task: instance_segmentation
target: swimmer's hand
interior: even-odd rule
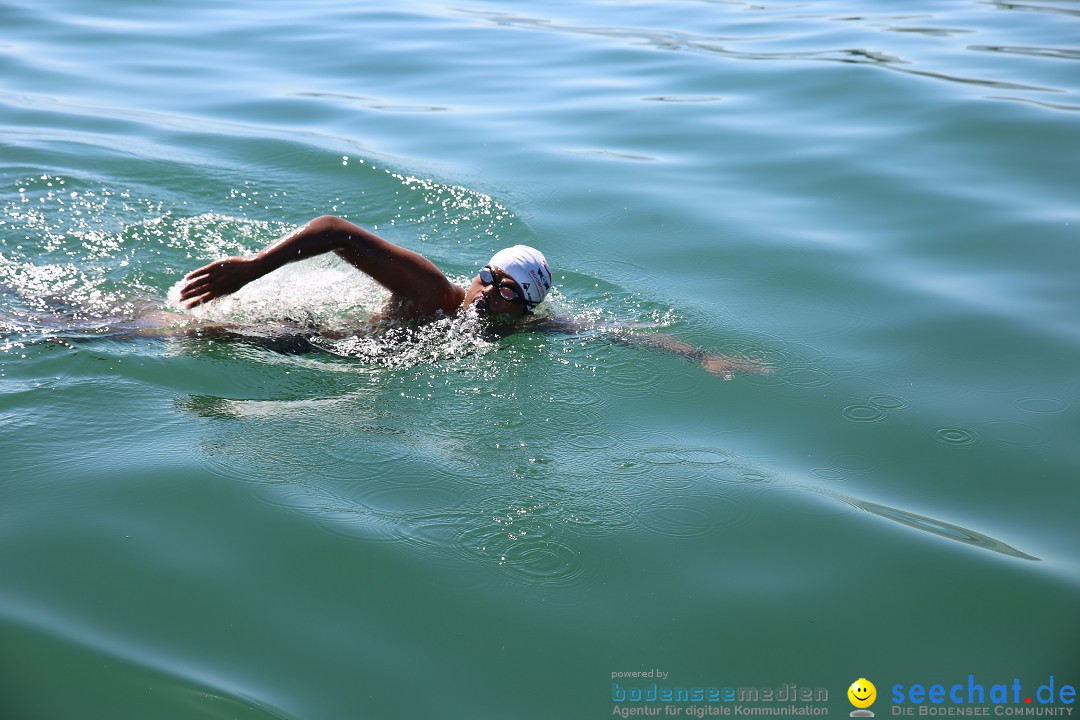
[[[733,357],[700,353],[697,358],[700,365],[709,373],[720,376],[725,380],[731,380],[735,372],[742,372],[760,374],[768,374],[772,369],[760,361],[744,356],[737,356]]]
[[[232,257],[211,263],[190,273],[184,278],[185,283],[180,292],[180,301],[185,308],[189,309],[235,292],[254,280],[265,274],[260,262],[255,258]]]

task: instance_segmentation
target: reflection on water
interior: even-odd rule
[[[1061,48],[1049,48],[1014,46],[971,45],[968,49],[988,52],[1007,53],[1037,57],[1043,57],[1070,60],[1080,60],[1080,50]]]
[[[972,24],[971,28],[955,27],[966,13],[951,11],[949,18],[952,27],[933,27],[934,15],[925,12],[916,16],[924,26],[893,25],[898,21],[907,21],[913,17],[878,14],[851,16],[809,13],[799,5],[767,7],[744,5],[744,14],[726,14],[732,33],[723,35],[709,35],[626,26],[620,27],[583,25],[527,15],[462,9],[460,13],[502,26],[558,33],[588,35],[647,45],[661,50],[698,52],[736,60],[832,62],[873,66],[918,77],[980,87],[1036,93],[1067,92],[1065,88],[1005,79],[1015,74],[1015,67],[987,65],[971,75],[948,70],[938,58],[972,53],[1010,54],[1044,58],[1072,60],[1080,59],[1080,51],[1070,48],[976,44],[964,45],[958,39],[979,31],[986,21],[973,7],[966,17]],[[882,47],[814,47],[815,42],[835,42],[837,22],[853,27],[844,33],[865,43],[870,37]],[[1017,10],[1079,15],[1077,10],[1050,5],[995,2],[993,6],[1000,10]],[[883,32],[921,36],[927,44],[916,52],[903,40],[895,52],[890,49],[895,44]],[[1049,108],[1074,110],[1076,105],[1043,103]],[[992,99],[1038,102],[1032,98],[997,96]],[[798,29],[789,35],[782,32],[784,27]],[[958,61],[951,63],[959,66],[971,64]]]
[[[948,539],[1026,560],[1038,561],[1041,559],[1025,553],[995,538],[961,526],[896,508],[861,499],[830,492],[826,494],[848,504],[892,521]]]
[[[18,683],[20,692],[5,692],[4,709],[15,717],[61,717],[85,713],[96,714],[106,707],[115,708],[117,716],[135,708],[145,708],[148,715],[158,715],[148,708],[165,707],[183,712],[186,717],[241,718],[252,720],[288,720],[298,717],[272,701],[276,688],[252,685],[249,676],[220,667],[213,669],[162,653],[142,639],[127,633],[107,633],[91,624],[50,608],[32,607],[13,598],[0,596],[0,616],[5,634],[5,652],[31,659],[44,652],[50,657],[81,658],[82,677],[55,698],[45,690],[48,680],[35,676],[22,664],[14,664],[5,669],[5,681]],[[126,673],[112,672],[116,666],[124,666]],[[55,716],[43,712],[44,707],[54,711]]]
[[[1059,14],[1075,17],[1080,17],[1080,10],[1068,7],[1047,3],[1024,3],[1006,2],[1002,0],[990,0],[991,4],[997,9],[1015,11]]]

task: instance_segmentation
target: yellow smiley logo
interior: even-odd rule
[[[851,685],[848,690],[848,697],[853,706],[862,709],[866,708],[873,704],[876,698],[876,688],[872,683],[864,678],[860,678]]]

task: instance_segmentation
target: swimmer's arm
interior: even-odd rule
[[[460,304],[463,291],[451,283],[435,265],[419,254],[391,243],[358,226],[336,217],[322,216],[287,234],[252,257],[244,258],[234,257],[212,263],[189,274],[180,294],[181,301],[188,309],[235,292],[249,283],[289,263],[332,252],[367,274],[394,294],[413,303],[421,313],[433,315],[439,310],[450,313]]]
[[[698,364],[710,373],[729,379],[737,372],[768,374],[771,369],[762,362],[744,356],[728,356],[708,352],[694,347],[667,334],[655,333],[645,333],[624,329],[613,330],[609,329],[602,335],[614,343],[629,347],[642,348],[672,353],[688,359]],[[587,325],[569,318],[556,316],[545,316],[530,322],[526,327],[531,331],[573,334],[580,334],[597,330],[594,325]]]
[[[668,352],[684,357],[698,364],[708,372],[721,377],[726,380],[731,380],[735,372],[743,372],[759,374],[768,374],[771,368],[759,361],[742,355],[730,356],[713,353],[694,347],[667,334],[626,332],[612,334],[611,338],[614,343],[635,347],[640,347]]]

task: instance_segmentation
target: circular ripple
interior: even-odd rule
[[[407,460],[409,447],[405,442],[372,442],[366,445],[328,438],[323,447],[311,447],[304,459],[305,471],[316,471],[323,476],[337,479],[350,483],[361,481],[369,483],[377,479],[392,484],[391,478],[396,466]],[[296,467],[295,462],[289,467]]]
[[[457,492],[447,484],[416,484],[412,485],[388,485],[363,491],[362,496],[364,504],[380,512],[408,514],[420,512],[433,512],[439,509],[452,506],[457,497]]]
[[[712,472],[706,473],[704,477],[705,482],[727,485],[747,485],[753,488],[770,482],[769,477],[764,473],[749,469],[745,466],[732,465]]]
[[[578,408],[594,406],[604,406],[608,400],[603,394],[587,385],[582,385],[577,387],[561,388],[558,395],[550,399],[553,404]]]
[[[544,409],[546,415],[549,409],[552,422],[557,421],[560,427],[565,429],[568,434],[573,434],[580,430],[584,433],[589,433],[601,424],[600,419],[603,405],[606,401],[599,393],[585,388],[574,388],[568,390],[565,397],[552,397]]]
[[[589,432],[584,432],[580,433],[568,433],[565,439],[566,444],[573,447],[584,450],[600,450],[612,447],[616,441],[612,436],[599,433]]]
[[[866,472],[874,469],[876,465],[875,461],[868,456],[857,453],[840,453],[832,456],[830,459],[834,467],[847,471],[854,472]]]
[[[404,528],[403,534],[408,540],[426,548],[437,549],[444,549],[456,546],[463,532],[463,524],[469,519],[463,514],[448,514],[442,515],[435,514],[418,518]]]
[[[935,437],[941,442],[949,445],[958,446],[970,445],[978,442],[980,438],[978,434],[973,431],[957,427],[939,428],[935,433]]]
[[[722,450],[715,449],[695,448],[687,448],[681,453],[688,463],[704,465],[727,465],[731,463],[733,459],[729,454]]]
[[[541,543],[526,543],[515,548],[507,554],[500,557],[500,564],[512,573],[532,583],[536,582],[565,584],[582,575],[586,567],[579,552],[569,545],[557,540],[548,540]]]
[[[629,527],[632,523],[635,510],[617,500],[611,500],[601,506],[595,503],[590,508],[567,510],[562,520],[563,526],[573,534],[593,536],[604,536]]]
[[[1051,398],[1025,398],[1020,400],[1016,403],[1019,408],[1029,413],[1048,414],[1061,413],[1067,409],[1068,405],[1063,401]]]
[[[831,356],[821,348],[808,343],[787,341],[783,341],[783,347],[785,352],[789,353],[792,358],[798,358],[805,363],[816,363],[822,361]]]
[[[884,412],[879,408],[869,404],[852,404],[843,408],[842,414],[845,419],[855,422],[875,422],[884,419]]]
[[[821,387],[831,383],[832,379],[822,371],[807,365],[793,364],[779,370],[775,375],[780,382],[799,387]]]
[[[515,523],[500,522],[503,518],[494,518],[490,521],[466,528],[458,535],[459,549],[468,557],[496,562],[511,574],[529,582],[566,583],[581,576],[586,568],[578,550],[553,534],[550,528],[524,528]]]
[[[657,492],[670,493],[684,493],[700,487],[700,483],[703,477],[703,472],[699,470],[691,474],[687,474],[685,470],[679,476],[655,475],[647,476],[648,486],[638,489],[638,494],[648,494]]]
[[[650,396],[655,393],[655,388],[640,375],[641,370],[628,360],[617,362],[613,360],[607,363],[604,367],[603,381],[613,395],[622,398],[640,398]]]
[[[638,457],[639,461],[652,465],[678,465],[682,463],[678,448],[654,448],[642,451]]]
[[[995,441],[1013,445],[1030,447],[1044,445],[1050,443],[1050,436],[1044,431],[1032,425],[1026,423],[1013,421],[999,421],[986,424],[985,433]]]
[[[288,448],[271,444],[258,448],[247,445],[252,439],[237,432],[228,432],[203,442],[198,453],[193,454],[194,460],[214,474],[232,480],[239,480],[247,483],[272,485],[282,483],[292,483],[296,481],[295,473],[291,469],[297,466],[295,457]]]
[[[383,512],[358,505],[336,504],[329,497],[320,501],[315,501],[299,507],[292,505],[289,509],[297,509],[312,517],[322,529],[334,535],[347,537],[353,539],[358,537],[368,542],[397,542],[401,540],[401,529],[404,518],[400,514]]]
[[[748,348],[741,353],[751,360],[773,369],[783,366],[792,361],[790,354],[778,348],[773,349],[755,348]]]
[[[813,475],[824,480],[831,481],[843,481],[846,476],[844,472],[835,468],[815,468],[810,470]]]
[[[595,434],[595,430],[603,425],[600,412],[592,407],[585,406],[581,407],[567,406],[553,406],[559,409],[549,416],[553,424],[557,423],[559,428],[568,435],[575,434],[579,432],[586,434]],[[519,426],[524,425],[527,421],[520,419]]]
[[[704,535],[715,529],[712,516],[704,509],[689,505],[681,505],[666,503],[659,503],[655,506],[642,508],[642,524],[648,529],[669,537],[686,538]]]
[[[867,398],[867,402],[871,405],[880,409],[886,410],[903,409],[907,407],[907,402],[902,398],[896,396],[885,394],[876,394]]]
[[[643,462],[654,465],[680,465],[684,464],[705,465],[726,465],[732,462],[731,456],[721,450],[702,448],[668,447],[659,447],[645,450],[639,456]]]
[[[740,524],[746,519],[748,512],[744,502],[730,495],[725,495],[720,498],[713,498],[706,502],[692,496],[674,497],[669,495],[644,504],[640,507],[639,516],[642,526],[646,529],[668,537],[677,538],[700,537],[722,529]]]

